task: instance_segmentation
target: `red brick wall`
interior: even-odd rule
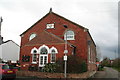
[[[36,45],[38,46],[27,46],[21,47],[20,61],[21,65],[26,65],[28,65],[24,67],[22,66],[21,69],[23,70],[27,70],[29,65],[33,64],[32,63],[32,57],[31,50],[35,47],[36,47],[38,50],[40,46],[43,46],[41,45]],[[49,45],[51,44],[45,46],[48,46],[49,48],[53,47],[57,48],[58,52],[56,55],[56,60],[60,58],[63,58],[64,54],[64,51],[65,47],[64,49],[65,44],[58,44],[60,45],[53,44]],[[22,62],[22,56],[25,55],[30,56],[30,61],[28,62]],[[68,46],[68,51],[70,52],[66,55],[72,55],[72,50],[73,48],[69,46],[71,45],[66,45]],[[50,63],[50,54],[48,54],[48,63]],[[38,56],[37,61],[39,61],[39,57]],[[39,53],[38,55],[40,55]],[[36,63],[36,65],[37,65],[37,64]]]
[[[92,38],[91,38],[89,33],[87,34],[87,38],[90,42],[91,40],[90,47],[90,60],[87,60],[88,64],[88,70],[92,71],[97,69],[96,66],[97,68],[96,63],[96,46],[93,41]]]
[[[31,28],[25,33],[24,34],[22,38],[21,36],[21,45],[20,58],[21,61],[21,55],[25,54],[30,55],[30,52],[31,50],[34,46],[25,46],[24,45],[29,42],[29,38],[30,34],[34,33],[39,34],[44,30],[45,30],[54,34],[58,36],[63,39],[64,38],[64,34],[66,30],[63,26],[63,25],[67,25],[68,26],[67,30],[73,30],[75,34],[75,40],[69,41],[67,41],[76,46],[76,53],[78,57],[79,55],[81,59],[82,58],[87,61],[88,55],[87,57],[88,52],[86,51],[88,51],[87,40],[87,32],[85,32],[83,28],[80,28],[80,26],[74,24],[69,21],[62,18],[52,13],[49,13],[49,14],[38,22],[36,23],[38,24],[34,25],[35,26]],[[58,52],[57,57],[63,57],[64,53],[63,55],[64,48],[64,44],[56,45],[57,44],[55,44],[48,45],[49,47],[53,46],[57,48],[59,50],[59,54]],[[46,29],[46,24],[48,23],[54,23],[55,25],[55,29]],[[69,53],[67,54],[71,54],[72,52],[70,51],[72,51],[71,47],[69,47]],[[35,47],[39,48],[37,47],[40,47],[40,45],[39,46],[35,46]],[[23,62],[22,64],[24,64]]]

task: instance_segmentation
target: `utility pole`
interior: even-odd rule
[[[65,63],[64,68],[64,77],[67,78],[67,52],[68,54],[67,45],[67,31],[66,29],[65,38],[65,46],[64,55],[65,53],[64,58]],[[64,25],[65,28],[68,28],[66,27],[68,26]]]

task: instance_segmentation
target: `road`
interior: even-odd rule
[[[97,78],[120,78],[120,73],[118,71],[111,68],[105,67],[105,70],[103,71],[98,71],[94,77]]]
[[[94,76],[94,78],[88,79],[87,80],[120,80],[120,74],[119,72],[111,68],[105,67],[105,70],[103,71],[97,71],[97,72]],[[20,77],[15,79],[16,80],[53,80],[51,79],[41,79],[33,77]],[[59,79],[62,80],[66,80],[64,79]],[[58,80],[57,78],[56,80]],[[67,80],[69,80],[68,78]],[[72,80],[71,78],[70,80]],[[54,80],[55,80],[55,79],[54,78]],[[74,79],[73,78],[73,80],[74,80]],[[80,78],[80,80],[81,80],[81,79]],[[84,78],[84,80],[85,80],[85,79]],[[119,79],[118,79],[118,78],[119,78]]]

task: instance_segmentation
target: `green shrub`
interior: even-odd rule
[[[72,55],[70,56],[68,56],[67,65],[67,73],[80,73],[88,71],[87,70],[87,65],[85,61],[76,56]],[[57,73],[55,72],[60,73],[64,73],[64,60],[61,58],[57,60],[56,63],[50,63],[46,64],[44,68],[41,70],[44,72],[48,72],[53,73],[53,72]]]
[[[69,57],[68,55],[67,66],[67,73],[80,73],[88,71],[87,70],[87,65],[85,61],[76,56],[72,55],[70,55]],[[58,59],[56,63],[60,65],[56,68],[57,71],[55,72],[62,72],[63,74],[64,70],[64,60],[62,59]]]
[[[114,60],[112,64],[112,67],[116,69],[120,72],[120,58],[118,58]]]
[[[72,55],[70,56],[68,56],[67,67],[67,72],[70,73],[80,73],[88,71],[87,70],[87,65],[85,61],[81,59],[77,56],[75,55],[76,56]]]
[[[43,72],[48,72],[52,73],[57,71],[57,67],[59,67],[59,65],[55,63],[48,63],[48,65],[47,63],[43,69]]]
[[[98,71],[103,71],[104,69],[105,68],[101,65],[98,66]]]
[[[36,65],[30,65],[28,68],[29,71],[37,71],[38,70],[38,66]]]

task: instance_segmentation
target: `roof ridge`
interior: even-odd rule
[[[70,22],[75,25],[79,26],[81,28],[86,29],[88,29],[84,27],[68,19],[54,12],[50,12],[53,13],[55,15],[60,17]]]
[[[19,46],[17,43],[12,40],[8,40],[2,43],[2,44],[12,41],[14,43],[18,46]]]

